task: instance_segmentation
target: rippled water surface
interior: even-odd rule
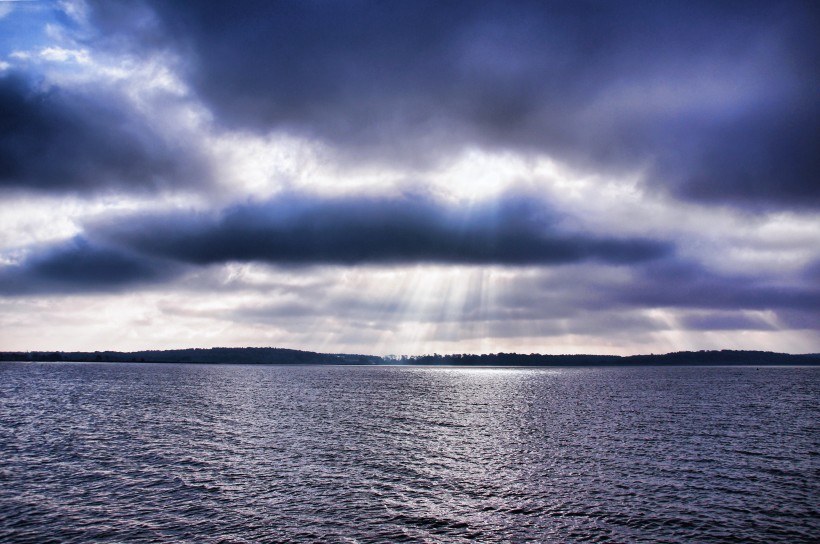
[[[128,364],[0,363],[0,542],[278,542],[282,541],[417,542],[808,542],[820,535],[820,406],[820,368],[628,368],[496,369],[385,367],[319,367]]]

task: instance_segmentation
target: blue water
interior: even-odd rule
[[[87,363],[0,363],[0,542],[268,542],[293,541],[358,542],[812,542],[820,533],[820,368],[639,368],[495,369],[387,367],[317,367]]]

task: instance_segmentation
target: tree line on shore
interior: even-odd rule
[[[113,351],[73,352],[52,351],[0,352],[0,361],[65,362],[118,362],[235,364],[362,365],[486,366],[593,366],[666,365],[820,365],[820,354],[789,354],[764,351],[734,350],[686,351],[661,354],[637,355],[628,356],[571,354],[557,355],[506,353],[484,354],[467,354],[388,355],[384,356],[353,354],[333,354],[269,347],[247,347],[243,348],[202,348],[124,352]]]

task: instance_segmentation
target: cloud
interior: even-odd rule
[[[89,234],[110,243],[147,254],[201,265],[234,261],[258,261],[284,265],[438,263],[523,265],[534,264],[552,265],[590,260],[616,264],[640,263],[668,255],[675,249],[667,242],[643,238],[620,238],[573,231],[559,225],[559,217],[537,200],[514,195],[471,207],[445,205],[422,196],[395,198],[350,197],[330,199],[290,194],[266,202],[242,204],[213,212],[197,212],[122,217],[89,225]]]
[[[152,0],[126,3],[124,8],[96,1],[93,19],[111,44],[128,42],[132,48],[174,47],[184,59],[185,77],[223,127],[268,131],[276,130],[320,140],[355,158],[420,165],[446,157],[466,146],[544,153],[562,161],[598,171],[647,171],[647,188],[698,202],[756,207],[815,208],[820,205],[816,144],[820,122],[820,105],[816,99],[819,45],[817,11],[810,2],[514,2],[479,1],[451,2],[244,2],[241,10],[226,2],[172,2]],[[143,12],[139,26],[122,13]]]
[[[2,2],[4,3],[0,3],[0,19],[1,19],[7,16],[12,11],[13,7],[14,7],[12,3],[8,2]]]
[[[682,260],[668,260],[664,262],[652,263],[640,270],[634,281],[613,291],[615,300],[624,304],[642,307],[666,307],[729,310],[746,309],[750,310],[785,309],[816,313],[820,305],[820,290],[816,285],[799,281],[788,282],[785,278],[748,275],[723,275],[709,270],[699,263]]]
[[[808,281],[820,285],[820,256],[819,256],[807,264],[803,269],[801,275]]]
[[[154,191],[207,182],[207,175],[200,156],[186,144],[169,141],[145,117],[116,94],[88,89],[72,89],[40,85],[20,72],[0,73],[0,190],[68,193],[113,190],[120,192]]]
[[[770,323],[758,317],[749,316],[736,312],[708,312],[682,316],[681,323],[686,330],[707,331],[748,330],[775,330],[776,328]]]
[[[84,50],[74,50],[57,47],[46,47],[39,52],[40,59],[41,58],[48,61],[59,62],[74,62],[80,64],[90,64],[90,58],[88,52]]]
[[[146,284],[168,281],[177,275],[179,267],[154,259],[141,256],[125,250],[98,244],[81,237],[76,237],[70,240],[29,249],[29,253],[21,262],[0,267],[0,294],[8,296],[55,293],[60,294],[118,291]]]

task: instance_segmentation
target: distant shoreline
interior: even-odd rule
[[[517,354],[519,353],[426,355],[412,356],[382,356],[355,354],[333,354],[277,348],[208,348],[204,349],[156,350],[128,352],[108,351],[80,352],[42,351],[16,352],[10,351],[0,352],[0,361],[43,362],[62,362],[161,363],[275,365],[423,366],[482,367],[569,367],[684,366],[820,366],[820,354],[792,354],[763,351],[733,350],[690,351],[631,356],[574,354],[569,355]]]

